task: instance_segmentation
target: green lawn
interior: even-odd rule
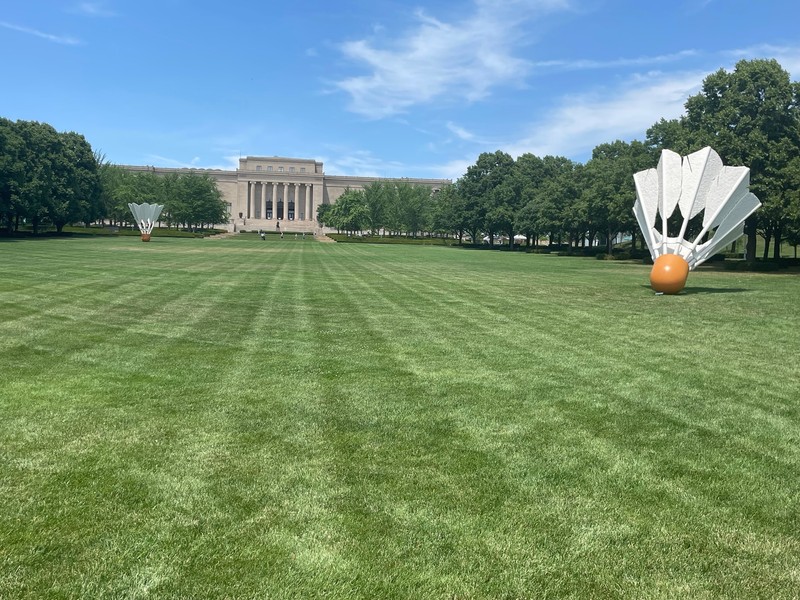
[[[685,295],[656,297],[647,286],[648,266],[625,262],[437,247],[325,243],[245,236],[225,239],[93,238],[0,241],[0,598],[790,598],[800,596],[800,275],[710,271],[692,273]]]

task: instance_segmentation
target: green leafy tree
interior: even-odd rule
[[[632,174],[652,165],[654,154],[652,148],[638,141],[629,143],[618,140],[612,143],[602,144],[593,149],[592,157],[585,166],[583,191],[588,218],[593,229],[602,231],[606,240],[607,252],[612,253],[614,239],[619,232],[635,232],[637,225],[632,209],[635,190]]]
[[[387,219],[387,210],[392,197],[391,184],[381,181],[376,181],[369,184],[364,187],[364,200],[366,208],[366,226],[373,235],[377,235],[378,232],[385,227]]]
[[[4,226],[8,231],[18,228],[20,219],[23,209],[20,193],[25,181],[26,171],[24,160],[25,152],[23,147],[24,143],[18,132],[16,123],[6,119],[0,118],[0,226]]]
[[[792,188],[792,161],[800,152],[800,86],[790,81],[789,74],[774,60],[742,60],[737,63],[732,73],[722,69],[710,75],[704,80],[701,92],[687,100],[683,124],[688,131],[692,146],[709,145],[716,149],[726,164],[749,166],[751,174],[751,188],[763,204],[762,208],[749,219],[746,225],[748,235],[747,257],[753,259],[755,252],[755,234],[758,228],[769,242],[774,242],[774,256],[779,258],[782,231],[788,217]]]
[[[431,216],[431,190],[427,186],[413,185],[405,182],[401,182],[396,185],[396,195],[399,208],[401,225],[406,234],[416,237],[419,232],[429,229]]]
[[[368,213],[363,191],[347,189],[336,201],[336,202],[329,211],[329,219],[332,225],[341,231],[354,232],[363,230],[366,224]]]
[[[526,245],[530,247],[532,242],[535,244],[537,240],[540,226],[537,220],[537,216],[535,200],[531,196],[525,204],[519,208],[514,218],[514,226],[516,231],[526,236],[527,241]],[[523,199],[529,198],[527,192]],[[532,190],[529,192],[532,194]]]
[[[65,225],[78,221],[90,222],[102,214],[100,202],[100,184],[96,159],[91,147],[82,135],[71,132],[58,134],[58,142],[52,160],[53,185],[48,203],[47,215],[60,233]]]
[[[685,123],[685,119],[678,119],[666,120],[662,118],[659,122],[655,124],[646,131],[646,143],[655,151],[659,152],[664,149],[668,149],[678,153],[683,156],[700,149],[703,146],[697,146],[697,142],[692,142],[689,131]]]
[[[330,204],[321,204],[317,206],[317,220],[321,225],[326,226],[334,227],[330,220],[332,205]]]
[[[19,214],[31,223],[35,235],[41,226],[47,219],[51,200],[57,192],[56,156],[60,149],[59,134],[50,125],[29,121],[17,121],[16,125],[18,133],[22,141],[22,149],[21,158],[24,165],[25,175],[19,190]]]
[[[499,150],[493,153],[482,153],[478,158],[475,164],[468,167],[466,174],[459,181],[459,190],[466,202],[465,210],[466,226],[474,242],[478,241],[481,231],[488,230],[491,243],[494,232],[489,226],[495,226],[497,213],[490,216],[488,222],[486,217],[500,199],[505,198],[505,194],[495,194],[494,190],[512,177],[512,171],[514,167],[514,159],[508,154]]]
[[[432,220],[434,230],[439,233],[456,235],[459,241],[459,245],[463,243],[463,238],[466,231],[466,219],[463,198],[459,192],[457,184],[451,184],[444,187],[436,194]]]

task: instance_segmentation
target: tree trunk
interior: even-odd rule
[[[772,237],[771,233],[769,231],[765,231],[765,242],[763,254],[762,258],[765,260],[768,259],[770,246]]]
[[[607,233],[606,243],[607,249],[607,254],[611,255],[613,252],[613,245],[612,232],[609,230]]]
[[[782,229],[782,224],[779,223],[775,228],[774,237],[774,246],[773,257],[776,261],[781,258]]]
[[[748,237],[746,245],[745,258],[746,261],[754,261],[756,252],[756,227],[757,223],[755,218],[752,216],[745,221],[745,232]]]

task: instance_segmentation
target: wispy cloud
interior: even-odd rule
[[[534,66],[538,68],[550,68],[560,70],[584,70],[629,67],[634,67],[653,66],[666,63],[674,62],[697,56],[697,51],[693,50],[684,50],[679,52],[655,56],[648,56],[629,58],[619,58],[614,60],[600,61],[588,59],[566,60],[552,60],[535,62]]]
[[[773,58],[777,60],[783,68],[787,70],[795,80],[800,76],[800,46],[765,44],[761,44],[727,51],[723,55],[736,59]]]
[[[446,122],[446,128],[460,139],[467,141],[471,141],[476,138],[475,134],[451,122]]]
[[[76,38],[68,36],[63,36],[51,34],[34,29],[10,23],[4,21],[0,21],[0,27],[35,36],[48,41],[65,45],[81,45],[82,41]]]
[[[154,166],[173,168],[202,169],[234,170],[238,167],[239,155],[220,157],[225,161],[221,163],[213,162],[204,162],[202,158],[198,156],[193,157],[190,161],[186,161],[162,156],[154,154],[149,154],[144,157],[145,163]]]
[[[515,56],[515,49],[521,40],[521,23],[546,12],[569,8],[566,0],[475,0],[472,13],[461,20],[446,21],[435,18],[420,10],[415,13],[416,26],[395,40],[384,34],[379,39],[384,43],[363,39],[343,43],[341,50],[347,58],[368,68],[369,74],[346,78],[336,82],[335,87],[351,95],[350,110],[367,117],[376,119],[402,113],[412,106],[444,98],[474,101],[487,97],[494,87],[503,84],[515,84],[532,68],[529,62]]]
[[[325,173],[335,175],[349,175],[367,177],[399,177],[408,172],[408,166],[400,162],[381,159],[374,156],[371,151],[361,150],[354,150],[338,147],[332,147],[328,149],[334,151],[332,156],[315,158],[324,163]]]
[[[507,145],[504,150],[515,156],[528,152],[541,156],[548,155],[563,155],[575,158],[580,158],[598,144],[616,139],[642,139],[647,129],[662,118],[671,119],[682,115],[687,97],[698,92],[707,71],[695,71],[669,74],[655,73],[633,77],[623,88],[604,93],[598,92],[564,98],[560,107],[542,120],[531,125],[525,136]]]
[[[113,17],[117,16],[117,13],[107,8],[103,2],[80,2],[71,9],[71,12],[77,13],[93,17]]]
[[[687,13],[691,14],[699,12],[703,10],[715,0],[686,0],[684,8]]]

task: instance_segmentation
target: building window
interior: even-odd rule
[[[289,167],[289,171],[290,173],[294,173],[295,171],[295,167]]]
[[[278,169],[279,172],[283,172],[284,168],[281,166],[279,166]]]
[[[273,167],[272,166],[268,166],[267,169],[270,173],[271,172],[273,171]]]
[[[301,167],[300,170],[301,173],[305,173],[306,171],[305,167]]]
[[[262,170],[262,166],[261,165],[257,165],[256,167],[256,171],[260,171]]]

